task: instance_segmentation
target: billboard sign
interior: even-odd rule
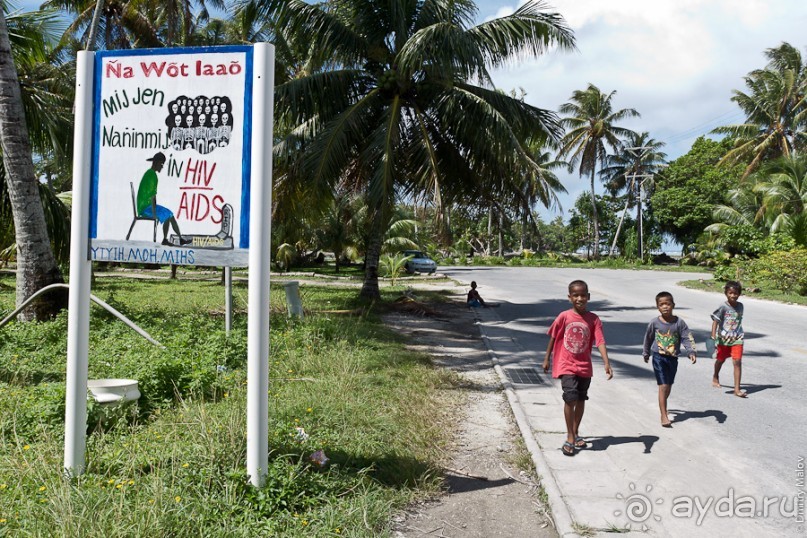
[[[102,51],[95,54],[93,98],[93,143],[90,202],[89,260],[114,262],[220,266],[244,266],[248,264],[253,52],[251,45],[219,47]]]

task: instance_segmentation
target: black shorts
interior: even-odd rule
[[[562,397],[565,402],[584,401],[588,399],[588,392],[591,382],[591,378],[578,376],[571,374],[565,374],[560,376],[563,393]]]
[[[672,385],[676,376],[678,365],[678,357],[663,355],[653,351],[652,365],[653,363],[654,372],[658,385]]]

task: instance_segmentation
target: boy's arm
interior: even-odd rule
[[[694,337],[686,322],[679,318],[680,334],[681,341],[693,365],[696,361],[696,357],[697,355],[695,345]]]
[[[597,347],[603,359],[605,366],[605,372],[608,380],[612,379],[613,373],[611,368],[605,343],[600,343]]]
[[[550,337],[545,354],[545,357],[543,363],[543,369],[545,373],[549,373],[551,355],[554,343],[554,337]]]
[[[717,331],[718,325],[718,320],[713,320],[711,331],[711,336],[710,336],[712,340],[716,340]]]
[[[644,362],[648,362],[650,355],[650,349],[653,341],[655,340],[653,326],[653,322],[649,323],[644,337],[643,344],[643,349],[642,353]]]

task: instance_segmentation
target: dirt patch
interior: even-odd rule
[[[466,382],[467,406],[455,410],[455,429],[453,440],[443,459],[444,477],[444,493],[439,497],[416,503],[395,518],[392,535],[398,538],[431,537],[475,537],[484,538],[507,537],[558,537],[548,514],[548,509],[540,498],[540,486],[534,472],[522,470],[530,461],[497,374],[476,325],[473,312],[464,305],[464,297],[458,296],[455,302],[428,305],[434,315],[419,316],[396,313],[385,316],[385,322],[413,340],[410,349],[430,353],[436,366],[454,370]]]

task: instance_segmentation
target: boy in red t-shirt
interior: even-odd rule
[[[606,375],[609,380],[613,377],[602,329],[602,323],[597,315],[586,310],[590,296],[586,282],[578,279],[568,284],[569,298],[573,308],[561,313],[550,326],[548,333],[550,337],[543,364],[544,371],[549,372],[551,357],[555,357],[552,367],[552,376],[561,380],[564,404],[564,415],[567,428],[567,438],[562,447],[563,455],[573,456],[577,449],[587,447],[585,440],[578,435],[579,426],[585,410],[585,402],[593,373],[591,355],[591,346],[596,345],[604,361]]]

